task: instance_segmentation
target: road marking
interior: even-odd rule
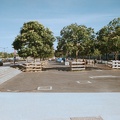
[[[93,83],[91,81],[75,81],[79,84],[86,84]]]
[[[52,86],[40,86],[36,88],[38,89],[36,90],[52,90]]]
[[[88,81],[88,83],[93,83],[89,81]]]
[[[8,92],[11,92],[11,90],[7,89]]]
[[[119,78],[120,76],[107,75],[103,75],[105,76],[102,75],[100,76],[90,76],[88,77],[93,79],[96,78]]]
[[[80,81],[75,81],[79,84],[80,84]]]

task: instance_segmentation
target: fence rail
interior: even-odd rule
[[[85,70],[85,62],[70,62],[70,69],[71,71],[78,70]]]
[[[108,66],[115,69],[119,69],[120,67],[120,61],[117,60],[115,61],[108,62]]]
[[[40,63],[27,63],[23,64],[23,71],[26,72],[35,72],[42,71],[42,64]]]

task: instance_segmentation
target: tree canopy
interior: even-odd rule
[[[58,42],[57,51],[58,52],[62,51],[62,54],[66,56],[67,58],[70,55],[74,55],[76,58],[77,60],[78,54],[84,55],[85,53],[88,54],[90,53],[90,50],[86,49],[90,47],[90,49],[92,45],[92,41],[94,38],[94,30],[91,28],[87,28],[87,27],[83,25],[79,25],[75,23],[76,24],[72,24],[63,28],[60,33],[61,36],[59,37],[57,37]]]
[[[92,56],[101,55],[106,55],[112,53],[110,54],[114,54],[114,59],[116,60],[118,59],[118,55],[120,52],[120,18],[115,18],[102,28],[95,34],[94,29],[90,27],[89,28],[84,25],[72,24],[69,25],[64,27],[63,28],[60,32],[60,36],[56,37],[58,42],[57,49],[54,54],[58,57],[62,56],[63,57],[76,57],[76,61],[78,56],[87,56],[94,55]],[[26,57],[30,56],[36,58],[38,57],[43,58],[50,57],[53,53],[53,42],[55,41],[55,37],[53,35],[52,31],[51,31],[47,28],[46,28],[41,24],[36,21],[29,21],[31,22],[24,23],[22,29],[21,27],[20,33],[15,39],[13,43],[13,47],[18,51],[18,55],[22,57]]]
[[[36,57],[43,58],[50,57],[53,53],[53,43],[55,40],[54,36],[53,35],[52,31],[50,31],[47,27],[46,29],[43,25],[36,21],[29,21],[31,22],[24,23],[22,29],[21,27],[20,33],[15,39],[13,42],[13,48],[17,50],[18,51],[18,55],[21,57],[26,57],[30,56],[34,58],[38,58]]]
[[[97,38],[99,45],[99,50],[100,50],[102,54],[107,53],[105,54],[112,53],[115,55],[115,60],[119,59],[118,58],[118,54],[120,51],[120,18],[116,18],[112,20],[112,22],[111,20],[107,26],[105,26],[99,30],[97,34]]]

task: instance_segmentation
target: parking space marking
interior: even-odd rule
[[[119,78],[120,76],[107,75],[103,75],[99,76],[90,76],[88,77],[92,79],[97,78]]]
[[[40,86],[36,88],[38,89],[36,90],[52,90],[52,86]]]
[[[93,83],[90,81],[88,81],[88,83]]]
[[[93,82],[90,81],[75,81],[79,84],[89,84]]]

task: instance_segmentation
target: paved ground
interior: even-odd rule
[[[24,120],[70,120],[70,118],[78,118],[85,117],[83,118],[94,117],[99,117],[105,120],[120,120],[120,70],[112,70],[107,67],[100,64],[94,67],[88,66],[86,71],[76,71],[74,72],[68,71],[68,67],[57,63],[51,62],[43,71],[38,73],[24,72],[17,75],[5,82],[0,85],[0,116],[1,120],[17,120],[15,119]],[[15,71],[17,70],[12,68],[5,66],[8,71],[4,72],[1,68],[0,75],[3,71],[4,77],[3,75],[2,80],[8,72],[15,73],[11,69]]]
[[[70,120],[70,118],[89,117],[100,117],[104,119],[102,120],[120,120],[120,93],[53,93],[55,94],[49,93],[6,93],[2,92],[4,93],[0,93],[0,119],[3,120]],[[88,120],[95,120],[93,119],[87,119]],[[85,119],[83,119],[83,120],[87,120]]]
[[[0,85],[0,91],[3,92],[120,92],[120,70],[111,70],[107,67],[99,64],[95,67],[93,68],[89,66],[87,69],[88,70],[81,71],[77,71],[71,72],[73,71],[68,71],[68,67],[64,65],[59,64],[54,62],[51,62],[44,70],[46,71],[38,72],[33,72],[35,73],[29,72],[24,72],[19,74],[8,81]]]
[[[21,73],[21,71],[17,69],[15,69],[9,66],[11,65],[8,63],[4,63],[4,66],[0,66],[0,84],[1,84],[8,80]]]

